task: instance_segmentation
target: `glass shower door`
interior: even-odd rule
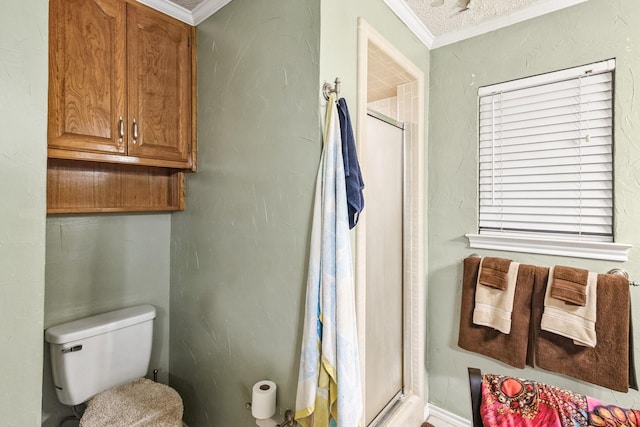
[[[365,352],[365,425],[375,425],[393,406],[402,393],[403,385],[403,198],[404,176],[404,132],[402,124],[372,112],[367,117],[366,174],[363,178],[366,186],[365,210],[366,214],[366,311]]]

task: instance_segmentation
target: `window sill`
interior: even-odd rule
[[[616,261],[627,261],[628,257],[628,251],[633,245],[607,242],[549,239],[527,236],[471,234],[466,234],[471,248],[493,249],[496,250],[542,254]]]

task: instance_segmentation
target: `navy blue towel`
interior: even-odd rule
[[[341,132],[342,144],[342,150],[345,174],[346,189],[349,219],[349,229],[354,228],[358,221],[359,215],[364,207],[364,199],[363,194],[364,184],[357,156],[354,136],[347,104],[344,98],[338,99],[338,109]]]

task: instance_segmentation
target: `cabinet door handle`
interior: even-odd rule
[[[133,144],[135,144],[137,143],[138,135],[138,124],[135,118],[133,120]]]
[[[119,142],[121,143],[123,142],[124,134],[124,123],[123,118],[121,115],[119,118],[118,130],[119,128]]]

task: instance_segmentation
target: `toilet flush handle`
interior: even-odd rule
[[[61,351],[63,354],[80,351],[83,349],[83,345],[75,345],[75,346],[62,349]]]

